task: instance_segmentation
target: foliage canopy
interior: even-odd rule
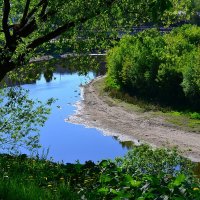
[[[39,142],[39,127],[44,125],[45,122],[50,111],[50,105],[53,103],[54,99],[49,99],[45,104],[37,100],[33,100],[28,97],[28,91],[16,86],[11,88],[6,88],[0,91],[1,92],[0,101],[0,117],[1,115],[0,124],[0,145],[1,149],[8,153],[20,153],[20,149],[21,150],[25,149],[31,151],[32,153],[40,147]]]
[[[162,35],[156,30],[154,29],[142,32],[135,36],[127,36],[123,37],[118,46],[114,47],[109,53],[107,58],[108,68],[107,86],[113,88],[121,89],[127,91],[131,94],[161,102],[166,104],[177,105],[181,106],[189,103],[192,108],[199,109],[200,89],[200,67],[199,63],[200,59],[199,55],[200,35],[200,27],[189,25],[185,25],[175,29],[168,34]]]
[[[1,72],[0,77],[0,81],[9,72],[23,65],[33,57],[35,53],[40,54],[44,53],[50,46],[55,45],[62,47],[63,51],[78,52],[90,52],[94,50],[106,49],[107,46],[113,45],[113,41],[118,37],[118,31],[129,31],[133,25],[140,25],[147,22],[177,19],[183,16],[185,17],[190,10],[191,0],[186,0],[179,1],[177,0],[121,0],[109,0],[105,1],[101,0],[73,0],[68,1],[60,0],[55,1],[51,0],[1,0],[0,3],[0,17],[1,21],[0,26],[0,68]],[[178,10],[184,10],[183,14],[178,14]]]

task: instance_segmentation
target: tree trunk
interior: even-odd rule
[[[0,82],[3,80],[7,73],[5,70],[1,70],[0,73]]]
[[[3,64],[0,64],[0,82],[3,80],[7,73],[13,70],[14,68],[15,70],[15,66],[14,63],[8,62],[10,61],[7,61],[3,62]]]

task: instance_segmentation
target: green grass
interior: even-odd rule
[[[61,184],[56,187],[48,186],[46,187],[48,188],[41,187],[35,183],[26,183],[28,182],[21,180],[23,179],[16,179],[16,180],[13,178],[9,180],[5,180],[5,179],[0,181],[0,195],[1,199],[6,200],[36,200],[57,199],[66,199],[75,200],[80,199],[80,196],[71,191],[70,190],[66,184]]]
[[[171,123],[172,123],[177,126],[187,131],[196,132],[196,133],[200,133],[200,120],[194,115],[193,115],[194,113],[189,112],[185,111],[187,112],[170,111],[165,113],[165,119]]]
[[[75,200],[80,198],[80,196],[71,190],[67,180],[63,178],[67,168],[63,167],[63,165],[55,163],[48,161],[30,158],[28,158],[24,155],[18,157],[2,154],[0,157],[0,199],[5,200],[26,200],[61,199],[73,199]]]
[[[13,156],[0,154],[0,200],[32,200],[64,199],[77,200],[81,199],[96,200],[109,199],[122,200],[120,199],[147,200],[163,199],[176,200],[200,200],[200,180],[193,174],[195,164],[185,158],[181,157],[175,149],[172,151],[168,149],[153,149],[148,146],[144,145],[136,147],[129,151],[127,155],[121,158],[117,158],[113,161],[109,160],[103,160],[96,164],[90,161],[83,164],[72,164],[54,163],[46,160],[42,160],[34,158],[28,158],[24,155],[20,156]]]
[[[10,181],[9,178],[5,178],[0,180],[0,189],[1,199],[12,200],[33,200],[46,199],[50,199],[51,195],[50,192],[43,190],[34,184],[32,183],[24,183],[19,181],[21,180],[12,178]]]

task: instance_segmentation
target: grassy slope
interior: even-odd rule
[[[158,149],[154,150],[149,147],[145,146],[136,147],[123,158],[118,158],[114,161],[104,160],[97,164],[90,161],[83,164],[71,164],[55,163],[45,160],[41,160],[33,158],[27,158],[24,154],[18,157],[0,154],[0,200],[19,200],[68,199],[72,200],[85,199],[92,200],[113,199],[118,200],[123,199],[144,200],[167,199],[186,200],[191,199],[196,200],[200,200],[199,180],[194,177],[192,172],[194,165],[188,160],[178,155],[176,151],[171,151],[163,149]]]

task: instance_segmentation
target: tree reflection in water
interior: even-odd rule
[[[104,75],[106,71],[105,62],[105,56],[98,55],[98,56],[83,55],[79,56],[70,56],[72,55],[61,58],[54,58],[49,60],[45,60],[33,61],[27,65],[19,68],[14,71],[4,79],[8,86],[27,84],[31,84],[36,83],[36,81],[40,79],[43,73],[46,80],[46,82],[48,82],[52,81],[53,77],[53,73],[66,74],[72,74],[78,72],[79,74],[86,75],[88,72],[93,71],[96,76],[100,75]]]
[[[120,141],[117,136],[113,136],[112,138],[116,140],[120,143],[123,148],[127,148],[128,150],[133,148],[134,147],[134,143],[131,141]]]

